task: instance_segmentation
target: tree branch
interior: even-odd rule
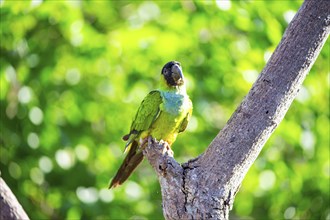
[[[0,178],[0,206],[1,204],[0,220],[28,220],[29,218],[20,204],[17,200],[15,196],[7,185],[1,177]]]
[[[184,192],[183,192],[185,183],[184,180],[184,170],[179,163],[177,163],[173,157],[173,153],[171,149],[167,147],[167,143],[163,141],[157,142],[156,140],[149,137],[148,141],[148,145],[143,152],[156,172],[160,183],[163,201],[163,205],[164,215],[166,219],[187,219],[184,200],[186,200]]]
[[[162,189],[164,215],[166,219],[227,219],[235,196],[246,173],[257,157],[265,143],[283,118],[292,102],[297,94],[302,83],[315,61],[329,34],[330,28],[330,1],[322,0],[318,1],[306,0],[287,28],[280,43],[248,94],[239,106],[225,126],[214,139],[203,155],[180,166],[173,158],[164,143],[150,140],[148,146],[143,152],[157,173]]]

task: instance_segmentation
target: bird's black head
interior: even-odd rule
[[[179,86],[184,84],[184,79],[180,63],[176,61],[171,61],[164,65],[164,66],[161,72],[165,80],[167,85],[171,87]]]

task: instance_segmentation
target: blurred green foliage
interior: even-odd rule
[[[1,0],[0,4],[1,18],[0,102],[1,106],[1,174],[32,219],[162,219],[162,213],[160,188],[155,175],[146,160],[122,187],[111,190],[107,190],[108,182],[122,162],[124,144],[120,138],[128,131],[132,119],[141,101],[147,92],[157,87],[161,68],[167,61],[176,60],[181,61],[188,84],[188,92],[193,101],[194,109],[193,117],[187,131],[179,136],[173,147],[177,161],[183,162],[202,153],[225,123],[246,94],[279,42],[288,23],[300,6],[302,1],[77,1],[17,1]],[[270,139],[247,175],[236,198],[231,219],[330,219],[329,196],[329,59],[329,42],[327,42],[285,118]]]

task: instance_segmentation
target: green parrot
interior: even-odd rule
[[[122,138],[127,141],[125,147],[125,153],[128,152],[122,164],[110,184],[109,188],[115,187],[121,185],[130,175],[143,159],[143,155],[142,150],[147,142],[149,136],[150,136],[158,140],[162,140],[167,142],[170,147],[175,140],[176,140],[178,133],[183,132],[186,128],[192,113],[192,103],[186,92],[185,81],[180,63],[176,61],[170,61],[162,68],[160,88],[152,91],[145,97],[140,106],[131,125],[130,132]]]

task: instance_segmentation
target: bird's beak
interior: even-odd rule
[[[178,65],[176,64],[172,66],[172,76],[175,81],[177,85],[181,85],[184,84],[184,78],[181,67]]]

